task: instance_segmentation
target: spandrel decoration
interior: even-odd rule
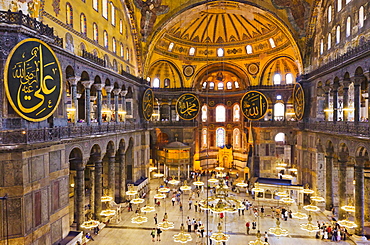
[[[60,101],[62,93],[62,75],[59,62],[51,48],[45,43],[37,39],[31,38],[22,41],[15,46],[8,57],[4,74],[4,84],[7,97],[11,106],[20,116],[29,121],[38,122],[46,119],[54,113]]]
[[[248,91],[243,97],[241,100],[241,108],[243,113],[245,117],[251,120],[258,120],[262,118],[266,114],[268,107],[268,103],[267,99],[264,94],[258,91]]]
[[[177,101],[176,106],[176,111],[181,119],[187,120],[191,120],[195,118],[198,114],[200,109],[200,103],[197,97],[193,94],[191,94],[187,93],[180,96]]]
[[[305,102],[304,95],[304,91],[302,86],[298,83],[296,83],[294,87],[293,94],[293,104],[295,115],[297,119],[297,120],[301,120],[303,118],[304,112]]]
[[[143,108],[143,115],[145,120],[149,121],[153,113],[154,107],[154,94],[152,90],[150,89],[148,89],[144,92],[142,104]]]

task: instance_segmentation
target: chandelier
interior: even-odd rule
[[[251,241],[247,244],[250,245],[269,245],[269,243],[267,242],[263,242],[265,241],[261,240],[261,236],[262,236],[259,230],[258,230],[256,235],[257,239],[255,241]]]
[[[200,208],[203,210],[209,210],[214,213],[220,213],[225,212],[232,213],[237,212],[239,208],[240,209],[244,208],[244,206],[241,201],[236,199],[236,198],[230,196],[226,193],[228,192],[225,185],[224,184],[223,180],[221,180],[219,186],[219,188],[216,188],[215,195],[214,195],[203,200],[199,201]]]
[[[298,207],[298,211],[296,213],[292,213],[292,217],[294,218],[301,219],[306,219],[308,218],[307,214],[300,212],[301,206],[299,203]]]
[[[181,224],[180,231],[181,232],[173,236],[175,242],[186,243],[189,241],[192,241],[192,238],[190,234],[186,233],[185,232],[184,224]]]
[[[154,212],[155,210],[155,208],[150,206],[145,206],[141,208],[141,212],[146,213]]]
[[[256,181],[255,186],[256,187],[252,188],[252,191],[256,193],[263,192],[264,192],[264,189],[260,188],[259,187],[259,183],[257,182]]]
[[[204,182],[200,181],[200,177],[198,175],[197,180],[198,181],[193,182],[194,185],[199,186],[203,186],[204,184]]]
[[[98,226],[100,222],[92,219],[92,213],[90,212],[89,211],[88,216],[87,214],[89,220],[82,223],[80,227],[84,229],[92,229]]]
[[[184,184],[184,185],[180,187],[180,190],[184,191],[189,190],[191,190],[191,187],[187,185],[187,181],[185,179]]]
[[[288,236],[288,234],[289,234],[287,230],[280,227],[280,222],[279,218],[277,218],[276,223],[276,227],[270,228],[269,229],[269,233],[274,235],[278,237],[283,236]]]
[[[173,229],[174,227],[174,223],[172,222],[167,221],[168,217],[166,212],[164,215],[163,222],[158,223],[158,225],[157,226],[162,229],[164,230]]]
[[[219,232],[215,232],[211,235],[210,239],[216,242],[216,244],[220,244],[220,243],[228,241],[228,240],[230,237],[230,236],[222,232],[222,226],[220,222],[217,227],[218,231]]]
[[[141,211],[139,208],[139,210],[136,217],[132,218],[131,221],[132,223],[141,224],[145,222],[147,222],[148,219],[146,219],[148,218],[141,215]]]
[[[309,189],[309,185],[307,184],[306,183],[304,190],[303,188],[303,193],[306,194],[313,194],[314,192],[314,190]]]
[[[311,215],[308,215],[308,223],[300,224],[301,229],[309,232],[316,232],[320,230],[318,226],[317,225],[313,225],[312,223],[312,219]]]
[[[180,183],[180,181],[175,179],[175,178],[173,175],[172,178],[168,183],[174,185],[176,185]]]
[[[128,191],[126,191],[126,195],[132,196],[130,195],[136,195],[138,192],[134,190],[134,188],[133,184],[128,184]]]
[[[312,212],[316,212],[320,210],[320,208],[315,205],[310,204],[310,205],[303,206],[303,208],[307,211]]]

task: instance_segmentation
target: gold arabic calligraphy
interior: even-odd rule
[[[197,98],[194,95],[190,94],[184,94],[186,95],[182,95],[178,100],[177,109],[180,116],[184,119],[185,119],[189,120],[195,118],[199,111],[199,102]]]
[[[263,94],[260,93],[255,91],[250,91],[245,94],[245,95],[242,100],[242,110],[245,116],[249,119],[255,120],[260,118],[263,117],[267,110],[267,101]]]
[[[152,115],[153,111],[153,100],[154,98],[152,90],[149,89],[145,91],[143,98],[143,110],[144,116],[146,120],[149,120]]]

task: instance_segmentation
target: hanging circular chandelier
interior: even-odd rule
[[[170,188],[166,187],[161,187],[163,188],[159,188],[158,191],[162,193],[166,193],[170,192]]]
[[[316,232],[320,230],[318,226],[317,225],[313,225],[312,223],[312,219],[311,215],[308,215],[308,223],[300,224],[301,229],[309,232]]]
[[[164,174],[160,173],[156,173],[152,175],[155,176],[153,177],[159,178],[164,176]]]
[[[263,242],[265,241],[261,240],[261,236],[262,236],[259,230],[258,230],[256,235],[257,239],[255,241],[251,241],[247,244],[250,245],[269,245],[269,243],[267,242]]]
[[[191,187],[187,185],[187,181],[185,179],[184,184],[183,186],[180,186],[180,190],[184,191],[191,190]]]
[[[103,210],[100,214],[102,216],[112,216],[116,214],[116,211],[111,209],[105,209],[107,210]]]
[[[256,193],[263,192],[264,192],[264,189],[260,188],[259,187],[259,183],[257,182],[256,181],[255,186],[256,187],[252,188],[252,191]]]
[[[113,200],[113,197],[106,195],[104,196],[102,196],[101,199],[102,202],[109,202]]]
[[[219,171],[223,171],[224,169],[224,167],[216,167],[215,170]]]
[[[200,208],[203,210],[209,210],[214,213],[220,213],[224,212],[233,213],[238,211],[238,209],[243,209],[244,206],[241,201],[233,197],[228,195],[228,190],[227,190],[223,180],[221,180],[219,186],[216,190],[214,195],[203,200],[199,201]]]
[[[212,175],[210,179],[208,179],[208,182],[215,183],[219,182],[219,180],[214,177],[216,176]]]
[[[345,210],[347,212],[355,212],[355,207],[351,205],[345,205],[347,206],[342,206],[341,209]]]
[[[134,188],[133,184],[128,184],[128,191],[126,191],[126,195],[132,196],[130,195],[136,195],[138,192],[134,190]]]
[[[204,182],[200,181],[200,177],[198,175],[197,180],[198,181],[193,182],[193,185],[199,186],[203,186],[204,184]]]
[[[306,184],[304,190],[303,188],[303,193],[306,194],[313,194],[314,192],[314,190],[310,189],[308,184]]]
[[[357,224],[354,224],[356,223],[347,219],[343,220],[338,221],[338,223],[339,225],[344,227],[352,229],[350,228],[356,228],[357,226]]]
[[[310,205],[303,206],[303,208],[307,211],[312,212],[316,212],[320,210],[320,208],[314,205],[310,204]]]
[[[288,204],[292,204],[296,201],[295,200],[289,197],[284,197],[281,199],[283,203]]]
[[[270,228],[269,229],[269,233],[279,237],[282,236],[288,236],[288,234],[289,234],[287,230],[280,227],[280,222],[279,218],[277,218],[276,225],[276,227]]]
[[[210,239],[216,242],[216,244],[217,244],[228,241],[228,240],[230,237],[230,236],[222,232],[222,226],[220,222],[217,227],[218,231],[219,232],[215,232],[211,235]]]
[[[184,224],[181,224],[180,231],[181,232],[173,236],[173,238],[175,242],[186,243],[192,241],[192,238],[190,234],[186,233],[185,232]]]
[[[154,195],[154,199],[162,199],[166,198],[166,195],[161,193],[158,193]]]
[[[299,211],[295,213],[292,213],[292,217],[294,218],[301,219],[307,219],[308,217],[308,215]]]
[[[243,182],[240,182],[236,184],[236,186],[244,188],[248,187],[248,184]]]
[[[150,206],[145,206],[140,209],[142,211],[140,212],[147,213],[154,212],[155,210],[155,208]]]
[[[134,198],[136,199],[132,199],[130,202],[130,203],[135,204],[140,204],[144,202],[145,200],[141,198]]]
[[[180,183],[180,181],[175,179],[175,178],[173,175],[172,178],[168,183],[172,185],[176,185]]]
[[[157,226],[158,227],[164,230],[173,229],[174,227],[174,223],[172,222],[170,222],[166,219],[168,219],[167,213],[164,214],[163,222],[158,223]]]
[[[156,168],[158,167],[152,166],[150,166],[149,169],[150,173],[151,172],[158,169]]]
[[[132,223],[141,224],[147,222],[148,218],[147,220],[147,217],[141,216],[139,213],[137,216],[132,218],[131,221]]]

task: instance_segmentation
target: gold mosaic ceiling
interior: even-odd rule
[[[166,34],[171,39],[177,40],[181,42],[186,41],[194,43],[194,45],[207,43],[210,44],[220,44],[244,42],[251,42],[256,39],[260,38],[264,36],[275,35],[278,30],[277,26],[258,9],[252,6],[247,6],[243,4],[224,2],[220,2],[211,4],[199,6],[187,12],[186,14],[174,19],[174,24],[170,26]]]

